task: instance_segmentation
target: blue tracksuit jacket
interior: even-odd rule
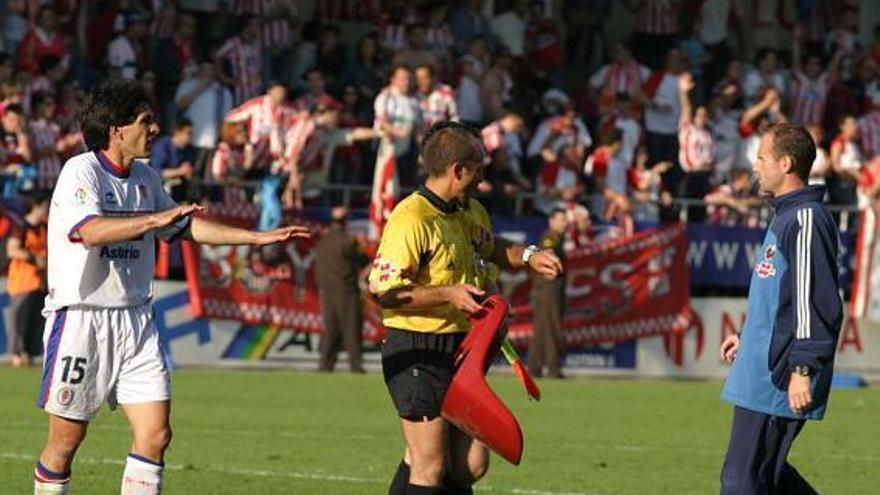
[[[838,267],[839,238],[836,226],[823,204],[824,187],[809,186],[769,200],[776,214],[766,234],[761,255],[755,267],[750,284],[747,319],[740,335],[740,349],[721,393],[723,399],[743,408],[776,416],[801,419],[820,419],[824,416],[831,383],[836,345],[842,321],[842,303],[839,292]],[[787,390],[791,366],[806,365],[812,369],[812,407],[802,415],[796,414],[789,408]]]

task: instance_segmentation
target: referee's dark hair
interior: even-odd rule
[[[85,144],[90,151],[104,150],[108,148],[110,131],[111,127],[122,127],[133,123],[139,114],[150,109],[150,101],[143,85],[140,81],[116,79],[102,81],[88,97],[80,116],[80,122]]]
[[[805,182],[809,179],[810,171],[816,155],[815,143],[805,127],[788,123],[778,123],[768,127],[765,132],[770,134],[773,138],[772,152],[774,159],[778,160],[786,156],[791,157],[794,171]]]
[[[454,162],[463,164],[474,163],[482,165],[484,153],[479,133],[472,126],[458,122],[445,121],[436,123],[429,128],[422,139],[419,160],[421,167],[431,177],[438,177],[444,175],[448,167]]]

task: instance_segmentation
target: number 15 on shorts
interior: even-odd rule
[[[62,366],[62,370],[61,382],[65,383],[76,384],[81,383],[85,376],[85,369],[87,365],[87,358],[71,356],[68,355],[61,358]]]

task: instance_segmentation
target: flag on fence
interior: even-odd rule
[[[384,226],[390,214],[398,199],[400,190],[393,139],[385,138],[380,141],[376,162],[369,213],[370,217],[368,236],[371,241],[378,241],[381,237]]]
[[[880,243],[876,239],[880,217],[874,207],[869,207],[862,210],[859,230],[856,242],[856,258],[851,299],[851,312],[853,317],[860,318],[867,318],[874,321],[880,320],[880,281],[880,273],[876,269],[880,264]]]

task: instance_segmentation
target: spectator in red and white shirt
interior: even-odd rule
[[[260,43],[263,48],[271,49],[276,48],[288,48],[294,40],[293,34],[290,28],[290,23],[298,14],[297,3],[289,0],[233,0],[230,11],[236,16],[251,16],[257,18],[260,22],[261,27],[260,36]]]
[[[583,161],[583,147],[579,145],[573,135],[557,134],[551,138],[541,154],[542,164],[540,172],[535,202],[536,209],[548,215],[554,208],[564,208],[570,203],[576,203],[578,197],[586,190],[581,165]]]
[[[860,144],[866,160],[871,160],[880,153],[880,108],[875,107],[869,112],[861,116],[858,121],[859,129]]]
[[[628,196],[628,173],[630,165],[624,162],[620,155],[623,136],[619,129],[613,129],[604,136],[605,144],[595,149],[585,161],[583,171],[584,175],[592,180],[593,192],[598,195],[591,208],[594,212],[602,212],[602,216],[606,221],[617,220],[625,235],[631,235],[633,231],[632,219],[630,215],[632,208]]]
[[[250,178],[254,171],[254,147],[249,142],[247,129],[243,122],[226,122],[223,127],[221,134],[221,139],[212,158],[209,170],[211,179],[223,185],[214,188],[211,194],[213,201],[223,203],[232,203],[243,204],[249,202],[246,191],[239,183],[244,179]]]
[[[308,112],[315,105],[322,100],[333,99],[327,92],[324,77],[321,71],[317,69],[312,69],[306,75],[306,79],[308,87],[308,92],[300,96],[293,101],[293,106],[297,111],[304,112]]]
[[[559,137],[569,137],[573,144],[579,147],[582,154],[592,143],[592,139],[586,126],[573,107],[569,104],[564,107],[561,115],[548,117],[536,129],[527,149],[527,155],[530,159],[543,154],[548,151],[555,153],[552,147]]]
[[[507,200],[513,198],[522,190],[528,190],[532,189],[532,183],[524,175],[522,169],[523,154],[519,134],[524,126],[523,118],[518,114],[509,110],[504,112],[501,118],[491,123],[482,129],[481,136],[486,153],[485,184],[482,188],[494,198],[493,207],[497,206],[506,210],[513,206]]]
[[[348,129],[339,128],[339,103],[329,97],[317,103],[309,114],[299,114],[290,125],[285,139],[286,145],[284,157],[289,176],[282,198],[284,205],[289,208],[302,209],[303,199],[316,198],[327,183],[335,149],[340,146],[350,145],[357,141],[377,139],[384,135],[370,127],[360,127]]]
[[[644,132],[640,120],[639,109],[633,104],[628,93],[620,93],[615,97],[617,107],[615,113],[607,118],[602,125],[603,132],[607,132],[615,128],[620,130],[622,134],[622,147],[620,152],[621,158],[624,162],[631,166],[634,162],[637,148],[644,142]]]
[[[823,72],[821,56],[816,53],[808,54],[806,64],[802,66],[801,59],[801,29],[797,27],[794,31],[792,50],[792,79],[791,104],[790,114],[792,123],[808,126],[821,126],[824,121],[826,103],[831,86],[838,80],[838,65],[843,52],[838,50],[834,55],[827,70]]]
[[[654,72],[645,83],[643,87],[644,101],[644,120],[647,147],[652,162],[677,160],[678,145],[677,138],[679,127],[681,108],[678,83],[678,77],[684,70],[683,52],[679,49],[671,48],[667,54],[665,69]],[[670,183],[670,187],[675,191],[677,184]]]
[[[420,131],[423,120],[419,103],[410,93],[410,71],[405,67],[399,66],[392,69],[389,85],[382,90],[374,101],[374,128],[381,131],[392,139],[394,146],[394,155],[399,158],[411,150],[414,138]]]
[[[711,189],[711,182],[714,165],[714,144],[713,137],[708,128],[709,113],[706,107],[701,105],[694,110],[689,93],[694,89],[695,84],[691,74],[687,73],[679,77],[679,95],[681,103],[681,117],[679,127],[679,163],[685,174],[681,186],[681,197],[695,199],[703,198]],[[704,208],[696,207],[690,207],[688,214],[689,221],[701,222],[705,217],[706,212]]]
[[[245,20],[240,34],[227,40],[214,55],[219,79],[225,84],[233,88],[235,103],[240,104],[259,94],[263,85],[262,77],[263,73],[263,62],[260,44],[260,27],[259,20],[252,17]],[[225,63],[228,63],[232,73],[226,70]]]
[[[878,199],[880,199],[880,159],[876,159],[868,161],[862,172],[858,187],[858,206],[862,209],[874,207],[876,211],[878,205]]]
[[[55,121],[56,100],[54,95],[45,93],[36,93],[33,97],[34,118],[28,127],[29,140],[37,173],[37,188],[49,190],[53,188],[61,170],[62,158],[81,147],[81,137],[77,134],[63,134],[60,127]]]
[[[455,91],[451,86],[435,80],[433,67],[429,65],[420,65],[415,70],[416,96],[420,105],[424,128],[428,128],[436,122],[447,121],[459,122],[459,117]]]
[[[279,82],[272,82],[266,94],[251,99],[230,111],[224,119],[228,122],[241,122],[246,124],[248,132],[248,142],[255,147],[255,166],[260,167],[268,167],[277,172],[284,165],[280,163],[285,147],[285,137],[289,126],[297,113],[293,106],[287,101],[287,88]]]
[[[49,6],[43,6],[37,11],[36,24],[25,36],[18,47],[16,64],[19,70],[32,74],[36,74],[39,68],[39,62],[44,56],[54,55],[66,63],[68,57],[67,48],[67,42],[62,33],[57,30],[57,22],[55,9]]]
[[[840,132],[830,144],[830,153],[831,167],[838,179],[830,189],[831,201],[837,204],[855,205],[857,201],[856,187],[860,180],[865,161],[858,143],[858,123],[854,115],[846,115],[840,123]]]
[[[704,199],[709,206],[709,216],[713,223],[729,226],[740,226],[757,227],[760,219],[758,212],[755,208],[761,204],[763,200],[754,193],[752,174],[747,168],[737,168],[732,171],[730,181],[717,187],[706,195]]]
[[[625,0],[624,5],[635,14],[635,23],[633,37],[633,47],[637,50],[636,57],[646,63],[653,69],[658,69],[663,66],[663,62],[667,52],[674,45],[679,29],[679,18],[682,2],[678,0]]]
[[[753,70],[746,75],[742,85],[742,92],[746,100],[746,104],[750,104],[758,100],[768,88],[773,88],[783,96],[787,95],[787,89],[784,75],[778,68],[778,55],[776,49],[764,48],[758,51],[757,60],[757,69]]]
[[[590,88],[595,94],[595,99],[599,106],[599,112],[605,116],[612,114],[616,106],[615,101],[616,95],[623,93],[630,96],[632,102],[641,94],[641,88],[651,75],[650,70],[634,59],[628,46],[622,42],[617,42],[612,46],[611,55],[611,62],[601,67],[590,79]]]
[[[645,146],[641,145],[636,149],[634,162],[628,173],[628,180],[632,195],[635,199],[633,206],[633,217],[635,221],[655,223],[660,222],[660,208],[672,205],[673,197],[665,188],[662,177],[664,173],[675,165],[670,161],[662,161],[649,166],[649,157]]]

